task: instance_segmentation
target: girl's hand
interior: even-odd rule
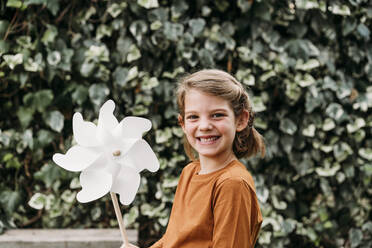
[[[129,243],[127,246],[125,243],[123,244],[122,245],[120,248],[139,248],[139,247]]]

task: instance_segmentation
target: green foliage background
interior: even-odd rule
[[[109,97],[116,102],[118,120],[129,115],[143,116],[152,119],[153,128],[145,137],[156,152],[161,162],[161,170],[155,174],[143,172],[140,191],[132,205],[124,208],[126,223],[139,230],[141,245],[148,245],[159,237],[165,230],[179,173],[187,161],[182,148],[182,133],[176,122],[177,111],[173,91],[178,76],[204,68],[219,68],[231,72],[249,89],[257,116],[255,126],[264,136],[268,151],[264,159],[253,158],[244,162],[254,176],[263,214],[265,218],[257,247],[370,247],[372,240],[371,206],[372,150],[371,130],[372,124],[372,53],[371,32],[372,6],[369,0],[304,0],[288,1],[260,0],[215,1],[157,0],[107,1],[59,0],[9,0],[0,2],[0,176],[0,230],[16,227],[51,228],[113,227],[117,225],[109,196],[88,204],[78,204],[74,198],[79,190],[78,173],[68,173],[52,163],[51,158],[55,152],[64,152],[73,144],[71,118],[74,112],[81,111],[85,119],[95,121],[101,104]]]

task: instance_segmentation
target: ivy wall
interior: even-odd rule
[[[254,176],[264,220],[257,247],[370,247],[372,240],[371,202],[372,196],[372,141],[371,137],[372,117],[372,53],[371,32],[372,6],[369,0],[282,0],[239,0],[235,1],[221,0],[210,1],[164,0],[4,0],[0,5],[0,231],[10,228],[78,228],[91,227],[104,228],[117,226],[109,195],[89,204],[79,204],[75,197],[79,190],[78,173],[65,172],[50,160],[54,152],[64,152],[73,144],[71,119],[74,112],[80,111],[87,120],[96,121],[100,104],[109,98],[114,100],[118,106],[116,114],[120,119],[131,114],[152,119],[153,129],[144,137],[157,153],[161,163],[160,171],[156,173],[143,172],[140,190],[133,204],[122,208],[128,225],[139,230],[141,245],[147,246],[156,240],[165,231],[179,174],[187,161],[182,148],[182,132],[178,125],[174,91],[177,79],[185,73],[204,68],[220,68],[234,74],[249,90],[257,116],[255,126],[264,136],[268,151],[264,159],[255,158],[243,161]]]

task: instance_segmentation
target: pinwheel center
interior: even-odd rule
[[[121,155],[121,151],[119,150],[117,150],[112,153],[114,157],[119,157]]]

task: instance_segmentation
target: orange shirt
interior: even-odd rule
[[[163,237],[150,248],[249,248],[254,247],[262,221],[262,217],[255,191],[254,183],[252,177],[243,164],[235,160],[222,169],[208,174],[199,175],[200,167],[200,162],[192,162],[183,169],[177,188],[169,221],[166,232]]]

